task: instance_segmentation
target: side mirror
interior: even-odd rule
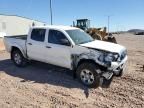
[[[70,42],[68,41],[70,40],[64,39],[61,40],[62,44],[62,45],[71,46]]]

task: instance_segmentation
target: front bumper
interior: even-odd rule
[[[125,68],[126,67],[126,63],[128,58],[127,56],[120,62],[113,62],[111,63],[111,67],[108,68],[108,70],[113,71],[115,72]]]
[[[102,76],[106,78],[107,80],[111,79],[111,77],[115,74],[119,74],[119,71],[120,73],[122,69],[124,71],[126,67],[126,63],[128,58],[127,56],[120,62],[113,62],[111,63],[111,67],[109,67],[108,66],[107,71],[103,72]]]

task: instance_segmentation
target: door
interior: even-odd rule
[[[27,46],[27,54],[30,59],[34,60],[43,61],[44,63],[45,58],[44,57],[45,45],[45,41],[46,29],[40,29],[42,28],[38,29],[40,28],[34,28],[36,29],[32,29],[31,36],[28,37]]]
[[[70,42],[66,36],[62,31],[54,30],[50,29],[52,30],[49,30],[48,37],[46,45],[46,48],[45,53],[46,51],[45,55],[46,53],[45,57],[47,58],[47,62],[55,65],[67,68],[71,68],[71,47],[72,49]]]

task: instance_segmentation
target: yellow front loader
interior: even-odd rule
[[[94,39],[103,40],[101,41],[106,41],[114,43],[117,43],[116,38],[112,36],[113,35],[109,33],[109,34],[105,31],[107,31],[106,28],[107,27],[99,28],[91,28],[90,25],[90,20],[86,19],[78,19],[76,23],[76,26],[74,22],[73,21],[73,26],[77,27],[83,30],[93,37]]]

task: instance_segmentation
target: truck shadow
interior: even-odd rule
[[[74,80],[73,76],[73,72],[66,69],[65,69],[55,66],[52,65],[39,62],[33,62],[28,66],[24,68],[19,68],[14,65],[11,61],[12,60],[8,60],[10,59],[6,60],[0,61],[0,72],[3,71],[7,74],[13,76],[13,77],[17,77],[22,79],[21,81],[22,83],[27,82],[31,82],[31,81],[35,83],[49,84],[57,86],[62,86],[68,88],[79,88],[83,90],[84,90],[85,95],[88,99],[89,94],[89,90],[88,88],[84,86],[76,80]]]

